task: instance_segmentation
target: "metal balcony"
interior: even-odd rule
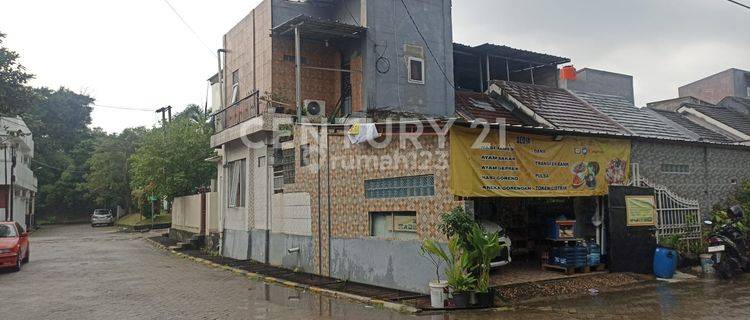
[[[266,112],[266,107],[261,105],[259,97],[259,91],[256,91],[227,107],[213,114],[212,117],[216,133],[223,131],[262,114],[262,113]]]

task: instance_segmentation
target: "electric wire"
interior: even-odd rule
[[[176,9],[168,0],[163,0],[166,4],[171,10],[181,21],[190,31],[195,37],[210,53],[213,57],[216,57],[216,53],[211,49],[212,48],[205,43],[198,34]]]
[[[732,0],[726,0],[737,5],[743,7],[747,9],[750,9],[750,5],[747,5],[738,1]]]
[[[94,104],[90,104],[89,107],[98,108],[102,108],[113,109],[129,111],[146,112],[154,112],[154,109],[140,108],[128,107],[120,106],[104,105]]]

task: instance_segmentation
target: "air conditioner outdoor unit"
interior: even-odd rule
[[[320,118],[325,117],[325,105],[326,105],[325,101],[319,100],[304,100],[303,107],[303,115],[310,118]]]

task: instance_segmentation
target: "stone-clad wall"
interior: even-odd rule
[[[713,205],[722,201],[735,190],[738,184],[750,180],[750,148],[736,147],[707,146],[694,144],[644,141],[633,141],[632,162],[639,164],[641,176],[654,183],[665,185],[677,194],[683,197],[700,201],[703,213],[708,212]],[[689,174],[675,173],[665,173],[661,171],[662,164],[690,165],[690,170]],[[734,179],[737,184],[733,184]]]

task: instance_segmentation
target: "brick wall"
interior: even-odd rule
[[[272,70],[272,89],[274,100],[295,106],[295,63],[293,58],[295,54],[293,37],[275,37],[273,41]],[[332,112],[340,94],[340,77],[337,72],[322,70],[302,69],[302,99],[325,100],[327,113]],[[340,53],[331,46],[327,47],[322,43],[309,41],[302,41],[302,57],[304,66],[310,66],[328,68],[340,68]]]

